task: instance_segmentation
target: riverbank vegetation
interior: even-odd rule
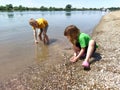
[[[110,10],[111,11],[116,10],[120,10],[120,7],[115,7],[107,8],[101,7],[103,8],[84,8],[86,7],[78,8],[73,8],[71,4],[68,4],[64,7],[66,8],[62,8],[50,7],[41,6],[40,8],[34,7],[25,7],[21,5],[17,6],[13,6],[12,4],[8,4],[4,6],[1,5],[0,7],[0,11],[40,11],[38,10],[43,11],[70,11],[81,10],[79,11],[88,10],[102,10],[100,11],[105,10],[103,11]]]

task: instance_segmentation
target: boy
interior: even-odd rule
[[[38,35],[40,40],[44,42],[44,44],[48,44],[49,43],[49,39],[46,33],[47,33],[48,25],[47,19],[46,21],[44,18],[40,18],[35,20],[36,19],[31,18],[29,21],[29,23],[32,27],[33,29],[34,39],[36,44],[38,44],[37,35],[37,31],[35,30],[40,29],[39,35]],[[42,33],[43,35],[43,40],[42,37]]]

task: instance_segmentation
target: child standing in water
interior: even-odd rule
[[[31,18],[29,21],[29,23],[32,27],[33,29],[34,39],[36,44],[38,44],[37,33],[37,29],[40,29],[39,35],[38,35],[40,40],[44,42],[44,44],[48,44],[49,43],[49,39],[46,33],[47,33],[48,25],[47,19],[46,21],[44,18],[40,18],[35,20],[36,19]],[[43,38],[42,40],[42,36],[43,34]]]
[[[85,59],[82,64],[82,66],[87,67],[89,67],[90,66],[89,61],[90,58],[95,51],[98,46],[97,46],[95,41],[90,38],[90,36],[84,33],[81,33],[79,29],[75,26],[73,25],[71,25],[67,27],[66,28],[64,32],[64,36],[66,36],[68,40],[72,43],[74,52],[73,58],[72,56],[70,59],[71,62],[75,62],[81,57],[85,55],[86,55]]]

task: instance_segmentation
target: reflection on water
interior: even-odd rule
[[[16,13],[12,12],[7,12],[8,18],[14,18],[14,14],[15,16],[17,13],[15,12]],[[18,15],[23,16],[23,13],[25,12],[20,11],[22,12],[18,12],[18,13]]]
[[[13,12],[9,12],[8,14],[8,18],[14,18],[14,13]]]
[[[49,53],[48,46],[43,44],[44,43],[40,43],[36,45],[35,48],[35,56],[36,62],[40,63],[41,61],[46,60],[47,60]]]
[[[22,10],[20,13],[21,16],[23,16]]]
[[[66,16],[71,16],[71,11],[67,11],[66,14]]]

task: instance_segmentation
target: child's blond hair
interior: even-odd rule
[[[29,23],[32,27],[33,25],[36,21],[36,20],[32,18],[29,20]]]
[[[64,32],[64,36],[69,36],[70,38],[71,43],[74,45],[76,44],[78,37],[80,33],[80,31],[75,25],[71,25],[67,27],[66,28]]]

